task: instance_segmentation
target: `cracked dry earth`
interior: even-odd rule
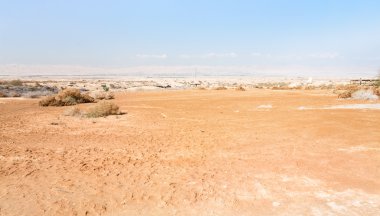
[[[327,91],[286,91],[254,90],[244,91],[189,90],[150,92],[118,93],[115,102],[128,114],[95,119],[72,117],[61,115],[67,107],[39,107],[37,99],[14,100],[0,98],[0,215],[317,215],[380,215],[380,110],[299,110],[300,105],[313,107],[359,103],[355,101],[339,100]],[[92,104],[82,104],[81,109],[86,109]]]

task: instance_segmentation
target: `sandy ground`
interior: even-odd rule
[[[289,91],[255,90],[244,91],[187,90],[185,91],[131,92],[117,94],[115,102],[128,114],[103,118],[91,119],[63,116],[62,114],[67,107],[39,107],[37,99],[11,100],[0,100],[0,215],[380,215],[380,110],[336,109],[297,109],[301,107],[319,107],[348,104],[371,103],[364,101],[338,100],[336,96],[323,91]],[[85,104],[80,106],[85,109],[92,104]]]

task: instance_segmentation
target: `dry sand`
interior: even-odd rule
[[[334,109],[298,110],[299,107],[321,107],[338,105],[372,103],[364,101],[341,100],[326,91],[290,91],[252,90],[241,92],[232,90],[218,91],[185,90],[181,91],[137,92],[117,93],[115,101],[127,114],[96,119],[91,119],[63,116],[66,107],[39,107],[37,99],[13,100],[0,100],[0,215],[378,215],[380,211],[380,110]],[[80,105],[84,109],[88,108],[91,104]]]

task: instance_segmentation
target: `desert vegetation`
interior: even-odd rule
[[[114,103],[107,101],[100,101],[94,105],[89,108],[88,111],[84,111],[79,108],[80,107],[74,106],[70,107],[65,110],[63,114],[64,116],[81,117],[94,118],[101,117],[105,117],[111,115],[119,115],[123,113],[121,112],[120,111],[119,106]]]
[[[121,114],[120,109],[119,111],[119,106],[114,103],[107,101],[101,101],[89,109],[85,116],[90,118],[103,117],[110,115],[117,115]]]
[[[239,86],[234,90],[239,91],[246,91],[246,89],[244,87],[240,86]]]
[[[92,97],[87,94],[82,94],[79,89],[74,89],[70,88],[61,91],[57,94],[53,96],[49,96],[41,100],[39,103],[40,106],[69,106],[78,104],[83,103],[90,103],[96,101]]]
[[[372,86],[368,86],[350,85],[340,85],[335,87],[334,92],[334,93],[338,94],[338,98],[343,99],[352,99],[367,100],[378,99],[379,95],[378,89],[376,87]]]
[[[20,80],[12,80],[10,81],[0,81],[0,97],[20,97],[33,98],[37,98],[50,95],[55,94],[59,91],[57,87],[46,86],[40,85],[40,84],[36,82],[31,84]]]
[[[83,112],[77,107],[70,107],[64,111],[64,115],[67,116],[74,116],[79,117],[83,115]]]
[[[220,87],[216,87],[215,90],[226,90],[228,89],[224,86],[218,86]]]
[[[110,100],[115,98],[114,93],[109,91],[105,91],[101,92],[96,92],[90,93],[91,98],[92,97],[96,100]]]

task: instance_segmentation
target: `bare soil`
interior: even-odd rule
[[[0,99],[0,215],[378,215],[380,211],[380,111],[376,110],[324,109],[301,110],[296,108],[303,106],[310,107],[364,103],[372,103],[365,101],[341,100],[326,91],[291,91],[251,90],[243,91],[188,90],[180,91],[140,92],[118,93],[114,101],[125,115],[102,118],[81,118],[62,115],[67,107],[39,107],[37,99]],[[79,108],[87,110],[92,104],[80,104]]]

